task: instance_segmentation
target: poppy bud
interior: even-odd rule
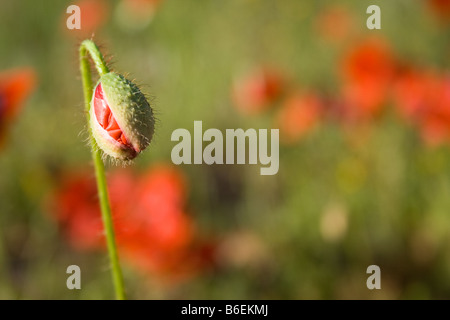
[[[90,125],[93,136],[99,148],[105,153],[114,158],[121,160],[130,160],[134,158],[143,150],[148,146],[152,138],[154,130],[154,119],[152,110],[147,100],[136,85],[122,76],[112,72],[102,75],[94,91],[90,109]]]

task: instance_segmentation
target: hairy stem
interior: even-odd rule
[[[122,300],[126,299],[122,273],[119,262],[111,211],[107,188],[104,165],[102,160],[100,151],[91,133],[90,134],[91,151],[94,163],[96,176],[98,193],[102,216],[103,223],[106,235],[107,246],[111,265],[114,286],[117,299]],[[98,48],[92,40],[86,40],[81,43],[80,50],[80,65],[84,94],[85,108],[88,124],[89,122],[89,115],[90,101],[92,97],[93,91],[91,72],[89,61],[90,56],[100,76],[109,72],[103,57]]]

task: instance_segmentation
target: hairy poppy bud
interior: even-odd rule
[[[122,76],[112,72],[102,75],[94,91],[90,109],[90,125],[94,139],[101,150],[112,157],[121,160],[130,160],[134,158],[143,150],[148,146],[152,138],[154,130],[154,119],[152,110],[147,100],[136,85]]]

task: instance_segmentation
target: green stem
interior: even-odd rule
[[[118,254],[115,239],[114,229],[109,201],[108,197],[107,186],[104,167],[100,151],[91,133],[90,134],[91,150],[95,168],[98,193],[102,215],[106,236],[107,246],[112,269],[112,275],[117,299],[122,300],[126,299],[122,272],[120,267]],[[98,48],[92,40],[86,40],[81,43],[80,50],[80,65],[83,87],[84,91],[85,107],[88,122],[89,124],[89,111],[93,90],[92,80],[90,66],[88,58],[90,57],[94,63],[97,70],[100,76],[109,72],[103,57]]]

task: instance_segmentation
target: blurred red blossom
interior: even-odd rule
[[[450,143],[450,77],[447,76],[439,79],[432,85],[428,96],[424,106],[423,116],[421,117],[419,125],[420,125],[422,136],[426,143],[433,146],[443,143]]]
[[[196,238],[194,223],[185,210],[187,189],[185,178],[178,169],[163,164],[147,170],[141,177],[126,169],[114,171],[108,177],[109,192],[118,249],[124,260],[135,266],[141,271],[156,274],[168,280],[178,279],[192,275],[204,267],[212,260],[211,255],[212,244],[205,243]],[[97,197],[94,176],[76,173],[65,177],[54,197],[53,208],[54,215],[69,241],[74,247],[83,250],[104,248],[103,226]]]
[[[90,37],[102,27],[107,21],[109,17],[110,7],[110,3],[106,0],[82,0],[75,3],[80,8],[81,22],[81,29],[73,29],[69,30],[66,25],[66,21],[69,16],[66,12],[64,12],[63,19],[63,27],[65,31],[72,35],[80,38],[85,37]]]
[[[289,98],[287,100],[283,105],[276,120],[276,127],[280,129],[280,134],[282,141],[289,143],[293,143],[297,141],[316,126],[320,120],[323,112],[323,107],[321,99],[316,95],[311,93],[307,94],[296,93]]]
[[[33,69],[29,68],[22,68],[1,72],[0,75],[0,146],[6,139],[6,134],[8,126],[11,124],[21,110],[24,102],[36,86],[36,75]]]
[[[450,142],[450,76],[437,74],[428,70],[416,70],[411,68],[402,72],[396,80],[393,89],[393,96],[395,104],[399,114],[405,119],[419,128],[422,137],[427,144],[432,145],[438,145],[445,142]]]
[[[389,95],[389,89],[396,71],[396,62],[387,43],[378,38],[370,38],[351,49],[343,58],[342,62],[341,75],[342,83],[341,93],[345,108],[345,116],[352,120],[368,120],[378,115],[381,111]]]
[[[412,68],[402,71],[396,78],[393,87],[393,101],[400,116],[407,121],[412,122],[417,122],[426,110],[427,102],[432,96],[438,80],[437,76],[431,72],[427,71],[416,70]]]
[[[94,177],[84,172],[78,172],[74,173],[70,173],[63,177],[60,183],[58,191],[54,201],[52,210],[55,214],[55,218],[61,223],[68,241],[76,248],[82,250],[103,247],[102,224],[101,216],[98,207],[98,200],[96,196],[96,186]]]
[[[118,5],[116,9],[116,18],[120,26],[124,29],[131,31],[138,31],[143,29],[149,25],[153,18],[157,9],[162,1],[163,0],[121,0]]]
[[[428,3],[430,7],[437,16],[443,20],[448,21],[449,18],[450,20],[450,0],[427,0]]]
[[[232,95],[233,100],[236,107],[239,111],[245,114],[257,114],[269,108],[272,103],[280,96],[283,85],[283,81],[281,75],[277,72],[268,68],[260,68],[237,78],[233,86]]]
[[[350,36],[354,29],[354,20],[347,8],[340,6],[326,6],[318,15],[315,24],[316,29],[319,35],[325,40],[331,42],[340,42],[350,37]]]

